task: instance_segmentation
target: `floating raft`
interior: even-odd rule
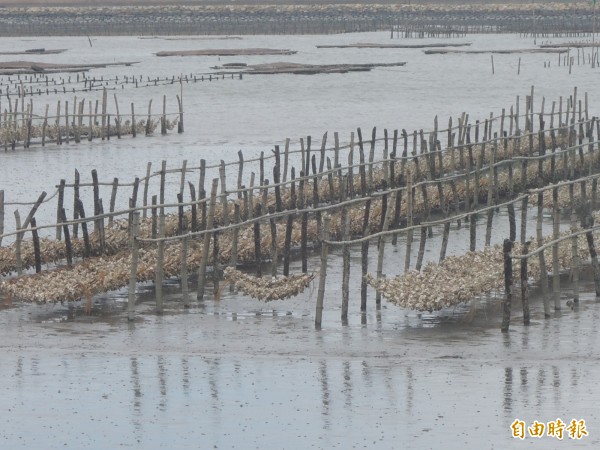
[[[544,49],[567,48],[577,48],[596,47],[600,47],[600,43],[582,42],[569,42],[571,43],[550,44],[546,44],[540,45],[540,48]]]
[[[156,56],[162,57],[175,56],[238,56],[242,55],[247,56],[270,55],[291,55],[297,53],[296,51],[285,49],[254,48],[253,48],[247,48],[243,49],[211,49],[197,50],[175,51],[165,51],[157,52]]]
[[[243,38],[239,36],[205,36],[197,37],[199,36],[190,37],[192,36],[178,37],[173,37],[151,36],[139,36],[138,39],[147,40],[156,40],[177,41],[200,40],[242,40]]]
[[[558,48],[545,48],[523,49],[511,49],[489,50],[459,50],[453,49],[435,48],[437,49],[424,50],[424,54],[448,54],[452,53],[461,54],[500,54],[539,53],[565,53],[568,51],[566,49]]]
[[[446,43],[424,44],[414,44],[410,45],[404,44],[389,44],[367,43],[354,43],[356,44],[336,45],[317,45],[316,48],[378,48],[383,49],[387,48],[408,49],[434,48],[453,47],[459,47],[470,46],[472,43],[466,43],[452,44]]]
[[[41,73],[81,72],[97,68],[105,68],[111,66],[130,66],[137,63],[137,61],[91,64],[61,64],[45,63],[29,61],[8,61],[6,62],[0,62],[0,75],[32,74]]]
[[[0,55],[25,55],[34,54],[39,55],[54,54],[58,54],[63,53],[68,49],[52,49],[39,48],[35,49],[30,49],[22,51],[14,51],[0,52]]]
[[[341,73],[369,71],[376,67],[385,67],[404,66],[407,62],[387,63],[357,64],[345,64],[319,65],[295,63],[283,62],[278,62],[274,63],[262,64],[248,66],[243,64],[224,65],[214,69],[245,69],[240,73],[253,75],[276,74],[296,74],[307,75],[320,74]]]

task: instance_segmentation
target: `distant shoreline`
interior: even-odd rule
[[[9,0],[0,0],[0,36],[63,35],[196,35],[257,34],[322,34],[388,30],[397,25],[414,29],[444,29],[454,32],[530,32],[534,21],[539,32],[588,33],[593,29],[593,7],[590,2],[578,3],[450,4],[431,4],[409,5],[369,3],[341,4],[252,4],[240,5],[236,3],[204,4],[191,3],[127,6],[90,6],[83,0],[62,0],[74,6],[7,6]]]

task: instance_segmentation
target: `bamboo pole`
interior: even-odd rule
[[[203,300],[205,287],[206,268],[208,260],[211,233],[205,233],[203,240],[203,247],[200,265],[198,271],[198,285],[197,298],[199,301]],[[219,180],[216,178],[212,180],[211,194],[206,229],[213,229],[215,205]]]
[[[180,275],[182,294],[182,300],[185,309],[190,307],[188,280],[188,266],[187,261],[188,255],[189,241],[190,237],[187,235],[182,238],[181,251]]]
[[[262,261],[261,246],[260,225],[260,221],[255,221],[253,225],[254,245],[255,261],[256,271],[256,275],[258,278],[262,277]],[[260,217],[262,214],[262,205],[259,203],[257,206],[257,217]]]
[[[411,251],[413,236],[412,225],[413,227],[413,201],[414,197],[412,183],[412,174],[409,172],[407,180],[407,227],[410,229],[407,231],[406,244],[406,248],[405,261],[404,272],[407,273],[410,269]]]
[[[232,237],[231,256],[230,265],[233,269],[237,269],[238,251],[239,227],[234,227]],[[239,224],[242,222],[241,217],[240,206],[239,202],[235,202],[234,207],[234,218],[235,224]],[[230,292],[233,292],[235,290],[234,283],[230,283]]]
[[[67,222],[67,218],[65,209],[63,208],[61,212],[61,219],[63,223],[63,230],[65,238],[65,246],[67,266],[71,267],[73,263],[73,257],[72,242],[70,236],[69,226],[64,222]]]
[[[540,283],[542,292],[544,308],[544,314],[546,318],[550,317],[550,304],[548,292],[548,280],[547,271],[544,252],[542,251],[538,254],[540,270]],[[543,217],[543,192],[539,192],[537,198],[537,212],[536,231],[536,235],[538,246],[542,245],[543,241],[542,223]]]
[[[41,257],[40,242],[35,218],[33,216],[31,219],[31,227],[34,252],[35,263],[35,267],[36,273],[40,273],[42,270]]]
[[[552,247],[553,263],[552,261],[553,274],[553,285],[554,307],[557,311],[561,309],[560,300],[560,277],[559,254],[558,242]],[[553,204],[553,240],[558,240],[560,228],[560,211],[558,205],[558,194],[557,189],[553,189],[553,195],[554,199]]]
[[[137,277],[137,270],[139,254],[139,248],[137,240],[139,233],[140,212],[136,212],[134,215],[133,222],[130,233],[130,239],[129,244],[131,252],[131,260],[129,284],[128,295],[128,320],[133,321],[135,317],[135,299],[136,301],[135,293]]]
[[[144,179],[143,203],[144,208],[143,211],[143,218],[145,219],[147,216],[147,211],[145,207],[148,205],[148,195],[149,185],[151,170],[152,163],[148,161],[146,171],[146,175]]]
[[[164,306],[163,297],[164,260],[164,256],[165,242],[161,239],[158,243],[157,255],[155,273],[155,287],[156,309],[156,314],[162,314]],[[165,216],[161,213],[159,217],[159,238],[165,237]]]
[[[362,241],[361,250],[361,267],[362,271],[361,284],[361,312],[365,312],[367,304],[367,287],[366,276],[368,272],[368,262],[369,240]],[[367,237],[369,233],[369,226],[371,203],[371,199],[368,199],[365,204],[363,220],[362,235],[363,237]]]
[[[579,303],[579,267],[580,263],[579,258],[578,243],[578,239],[575,235],[572,239],[572,244],[571,248],[572,258],[571,277],[573,285],[573,303]],[[571,208],[570,223],[571,232],[574,233],[577,231],[577,217],[574,206],[574,200],[573,185],[570,185],[569,188]]]
[[[319,276],[319,284],[318,288],[315,318],[315,327],[320,330],[322,322],[323,305],[326,279],[327,267],[328,251],[329,247],[327,243],[323,242],[321,246],[321,262]],[[322,240],[326,242],[329,238],[329,231],[331,219],[328,213],[323,218],[324,223]]]
[[[61,179],[59,188],[58,192],[57,207],[57,218],[56,239],[61,241],[61,229],[60,224],[62,221],[62,212],[64,204],[64,193],[66,181],[65,179]]]
[[[0,190],[0,245],[1,247],[2,243],[5,225],[5,205],[4,194],[4,190]]]
[[[523,317],[524,325],[529,325],[530,323],[529,293],[528,286],[528,272],[527,267],[528,259],[526,255],[528,254],[530,243],[529,241],[523,243],[522,250],[522,254],[526,256],[521,260],[520,277],[521,293],[523,312]]]
[[[350,263],[350,246],[346,244],[342,247],[343,265],[342,288],[342,312],[341,317],[343,321],[347,319],[348,314],[349,296]],[[347,242],[350,238],[350,219],[347,206],[343,206],[341,210],[340,217],[341,236],[344,242]],[[342,183],[340,187],[340,193],[343,203],[346,199],[347,193],[347,189],[349,181],[348,175],[344,175]]]
[[[378,250],[377,275],[377,279],[383,278],[383,264],[384,260],[385,238],[381,236],[378,240]],[[381,228],[381,232],[386,232],[389,227],[391,212],[391,208],[387,208],[384,215],[383,224]],[[377,290],[376,297],[376,304],[379,308],[381,304],[381,293]],[[391,194],[389,203],[394,204],[397,193],[395,192]]]
[[[510,239],[505,239],[503,246],[504,268],[504,276],[505,298],[503,308],[503,316],[501,328],[501,332],[508,332],[510,323],[511,310],[513,291],[513,274],[511,254],[513,243]]]
[[[16,237],[15,246],[15,260],[17,271],[17,275],[21,277],[23,270],[21,246],[24,232],[20,230],[24,229],[21,223],[20,214],[18,210],[15,210],[14,213],[17,233]]]

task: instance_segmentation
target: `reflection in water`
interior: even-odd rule
[[[18,357],[15,372],[15,377],[17,381],[19,388],[22,384],[23,378],[23,359],[22,357]]]
[[[343,391],[345,396],[345,404],[348,408],[348,411],[351,412],[352,408],[352,385],[350,365],[350,361],[344,361],[343,366],[344,387]]]
[[[536,392],[536,405],[539,410],[541,406],[543,401],[543,387],[545,386],[546,380],[546,373],[545,369],[542,367],[538,369],[537,383]]]
[[[142,436],[141,415],[141,399],[142,395],[141,390],[137,357],[130,357],[131,378],[131,382],[133,390],[133,408],[132,421],[138,443]]]
[[[218,384],[219,358],[215,358],[210,360],[210,364],[208,381],[210,386],[211,396],[215,402],[213,404],[215,409],[218,409],[219,391]]]
[[[512,387],[513,381],[513,371],[512,367],[505,368],[504,393],[503,409],[509,416],[512,411],[512,403],[513,385]]]
[[[532,368],[522,367],[519,370],[520,383],[518,396],[514,396],[513,379],[513,367],[506,367],[504,370],[504,398],[503,405],[506,420],[514,420],[513,412],[533,409],[530,404],[534,402],[536,411],[549,410],[558,410],[565,407],[562,402],[562,391],[565,387],[561,380],[561,370],[559,366],[554,365],[550,368],[547,366],[538,367],[536,371],[531,372],[536,374],[535,379],[531,379],[529,372]],[[565,366],[563,376],[569,374],[570,381],[569,388],[577,388],[581,374],[577,368],[570,368],[567,373],[567,369]],[[577,394],[576,389],[567,390],[567,396],[571,399],[577,398]],[[549,389],[553,394],[553,408],[548,408],[549,394]],[[552,381],[551,386],[548,386],[547,373],[551,368],[552,374]],[[530,399],[530,389],[534,391],[534,399]],[[535,386],[531,385],[535,382]]]
[[[560,375],[559,370],[557,366],[552,366],[553,386],[555,404],[558,405],[560,404],[561,396],[561,392],[560,388],[561,384],[560,379]]]
[[[181,360],[182,372],[182,384],[184,395],[189,398],[190,390],[190,382],[189,384],[190,375],[189,362],[187,357],[183,357]]]
[[[414,390],[413,388],[414,380],[413,372],[411,367],[407,367],[406,372],[407,384],[406,407],[406,411],[408,415],[412,415],[413,406]]]
[[[361,364],[362,370],[362,375],[365,385],[369,387],[372,387],[373,385],[371,377],[370,369],[367,361],[363,360]]]
[[[31,361],[31,374],[35,376],[39,375],[39,359],[37,358],[32,358]]]
[[[519,370],[520,376],[520,394],[523,401],[525,407],[528,407],[528,389],[527,368],[523,367]]]
[[[160,391],[160,398],[159,409],[164,412],[165,410],[166,412],[167,398],[166,373],[165,362],[164,356],[159,356],[157,360],[158,366],[159,387]]]
[[[325,360],[321,360],[319,364],[319,376],[318,376],[321,387],[321,413],[323,420],[323,429],[329,429],[331,424],[329,415],[330,409],[330,395],[328,383],[327,368],[327,364]]]

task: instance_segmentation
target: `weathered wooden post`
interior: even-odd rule
[[[112,214],[115,210],[116,199],[119,182],[118,178],[114,177],[113,182],[110,201],[109,207],[109,211],[111,214],[108,219],[108,227],[112,226],[114,218]],[[145,216],[145,209],[144,211],[144,218]]]
[[[382,278],[383,274],[384,249],[385,247],[385,236],[380,236],[378,242],[378,255],[377,270],[376,274],[378,279]],[[381,228],[381,232],[385,232],[388,231],[391,213],[390,208],[386,208],[383,218],[383,224]],[[381,303],[381,293],[377,290],[376,297],[376,304],[378,308]],[[397,192],[392,192],[390,198],[390,204],[394,204]]]
[[[5,213],[5,211],[4,190],[0,190],[0,246],[1,246],[3,238],[4,231]]]
[[[573,236],[571,240],[572,265],[571,270],[571,276],[573,284],[573,303],[579,303],[579,267],[580,263],[579,259],[578,240],[578,236]],[[570,220],[570,229],[571,233],[575,233],[577,230],[577,217],[574,205],[574,185],[570,183],[569,189],[571,209]]]
[[[36,221],[34,217],[32,217],[30,222],[31,224],[32,238],[33,242],[34,254],[35,265],[36,273],[40,273],[42,269],[41,264],[41,257],[40,244]]]
[[[529,247],[531,242],[529,241],[522,244],[522,254],[520,275],[521,293],[523,311],[523,315],[524,325],[529,325],[530,323],[529,293],[528,286],[528,255]]]
[[[180,277],[181,280],[182,298],[185,309],[190,307],[189,293],[188,280],[188,266],[187,262],[189,242],[189,234],[182,238],[181,251],[181,262]]]
[[[369,240],[367,239],[361,244],[361,271],[362,275],[361,280],[361,312],[365,312],[367,304],[367,287],[366,276],[368,272],[368,260]],[[371,202],[370,197],[366,202],[364,211],[362,233],[363,238],[368,236],[369,232],[369,226]]]
[[[217,178],[212,180],[211,194],[208,215],[205,233],[203,237],[203,248],[201,258],[201,262],[198,271],[198,285],[197,298],[199,301],[203,300],[205,287],[206,268],[208,261],[210,243],[211,233],[208,231],[213,228],[215,206],[219,179]]]
[[[130,238],[129,243],[131,254],[131,260],[129,284],[128,295],[128,320],[133,322],[135,313],[135,293],[137,277],[137,271],[139,248],[137,240],[139,231],[140,212],[134,212],[133,224],[130,231]]]
[[[159,217],[159,231],[158,236],[159,240],[157,246],[157,253],[155,273],[155,286],[156,308],[156,314],[162,314],[164,305],[163,300],[163,291],[164,267],[164,255],[165,243],[164,239],[165,235],[165,217],[162,212]]]
[[[182,133],[184,132],[184,128],[183,103],[182,96],[177,95],[177,98],[179,110],[178,133]]]
[[[544,307],[544,313],[546,318],[550,317],[550,303],[548,293],[548,278],[546,265],[544,251],[540,251],[538,255],[540,268],[540,283],[542,292]],[[542,247],[543,243],[542,218],[543,220],[543,192],[539,191],[537,198],[537,210],[536,233],[537,245]]]
[[[231,267],[234,269],[237,267],[238,255],[239,227],[235,227],[232,232],[231,257],[229,265]],[[241,217],[241,209],[239,201],[234,202],[234,220],[236,224],[240,224],[242,222]],[[233,292],[235,288],[234,283],[230,283],[230,292]]]
[[[76,221],[79,217],[79,210],[78,205],[80,198],[80,175],[77,169],[75,169],[74,180],[74,187],[73,192],[74,198],[73,215],[73,219]],[[78,237],[78,224],[74,222],[73,227],[73,237],[76,238]]]
[[[61,212],[61,220],[63,224],[63,228],[65,239],[66,259],[68,267],[72,267],[73,259],[72,240],[71,242],[69,227],[67,223],[67,218],[65,209],[63,208]]]
[[[321,256],[321,262],[316,306],[315,325],[317,329],[321,328],[322,321],[323,303],[324,299],[328,254],[329,246],[326,241],[329,239],[329,231],[331,219],[328,213],[324,217],[324,226],[322,231]]]
[[[504,275],[505,297],[503,309],[503,316],[501,328],[501,332],[508,332],[510,323],[511,309],[513,290],[513,272],[511,254],[514,243],[509,239],[505,239],[503,246],[504,268]]]
[[[260,221],[256,220],[253,225],[254,247],[255,254],[256,274],[257,277],[262,277],[262,261],[261,246],[260,225]],[[262,205],[260,202],[257,206],[257,217],[260,217],[262,214]]]
[[[560,276],[559,253],[559,244],[555,243],[552,248],[553,260],[552,264],[553,272],[553,285],[554,307],[557,311],[561,309],[560,300]],[[560,227],[560,210],[558,204],[558,188],[553,188],[553,240],[556,241],[559,239]]]
[[[407,191],[407,228],[408,228],[406,240],[406,249],[405,260],[404,273],[408,272],[410,268],[411,252],[412,243],[413,237],[413,196],[412,177],[412,173],[409,172],[407,178],[406,193]],[[467,201],[468,204],[468,198]]]

